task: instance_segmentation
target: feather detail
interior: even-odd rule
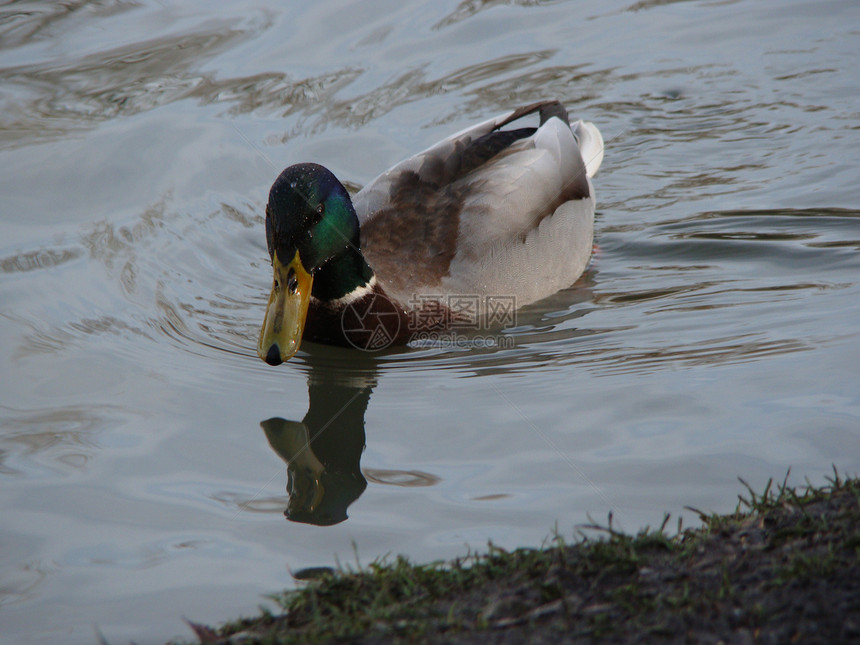
[[[361,249],[387,294],[404,304],[419,294],[514,295],[517,307],[538,300],[574,283],[587,265],[591,250],[595,201],[590,177],[597,172],[603,157],[603,140],[596,126],[579,120],[570,126],[565,108],[556,101],[534,103],[465,129],[390,168],[367,186],[353,200],[360,223]],[[529,127],[525,121],[531,114],[539,117],[539,123]]]

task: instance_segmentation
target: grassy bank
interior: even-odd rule
[[[600,538],[585,538],[570,545],[557,538],[549,548],[508,551],[490,547],[488,554],[447,563],[415,566],[400,558],[359,571],[327,574],[297,590],[275,596],[284,613],[236,621],[217,628],[192,625],[201,643],[412,642],[477,643],[645,642],[808,643],[860,642],[860,480],[835,477],[825,487],[796,489],[770,484],[761,495],[749,489],[732,515],[702,515],[702,527],[668,536],[663,527],[630,536],[605,527]]]

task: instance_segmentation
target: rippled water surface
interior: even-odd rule
[[[110,642],[152,643],[190,634],[180,618],[216,622],[254,611],[265,594],[294,584],[294,571],[402,553],[419,562],[465,554],[468,547],[538,545],[556,528],[564,535],[609,513],[627,530],[661,523],[664,511],[696,522],[685,506],[722,512],[734,508],[742,477],[759,490],[769,478],[822,483],[833,465],[846,474],[860,471],[860,104],[857,100],[860,5],[850,0],[626,1],[254,2],[13,2],[0,7],[0,429],[0,640],[11,643],[89,643],[101,632]],[[428,344],[374,354],[309,345],[290,363],[273,369],[256,358],[255,345],[271,280],[261,216],[269,185],[282,167],[302,159],[324,163],[353,188],[361,186],[392,163],[469,124],[542,97],[556,97],[601,128],[608,148],[598,177],[595,262],[576,285],[523,311],[495,346]]]

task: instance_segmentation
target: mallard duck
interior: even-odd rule
[[[258,345],[259,357],[274,366],[294,356],[302,340],[371,348],[407,342],[419,333],[485,325],[502,311],[530,304],[574,283],[587,266],[592,247],[595,200],[591,179],[602,162],[603,140],[596,126],[580,120],[571,125],[565,108],[558,101],[544,101],[528,105],[465,129],[384,172],[352,198],[340,181],[326,167],[308,162],[287,167],[278,177],[270,190],[266,212],[266,238],[275,276]],[[527,126],[527,116],[538,122]]]

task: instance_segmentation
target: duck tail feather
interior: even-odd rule
[[[602,162],[604,153],[604,141],[598,128],[593,123],[579,120],[571,126],[574,134],[578,142],[581,154],[586,167],[586,173],[588,177],[593,177],[597,172]]]

